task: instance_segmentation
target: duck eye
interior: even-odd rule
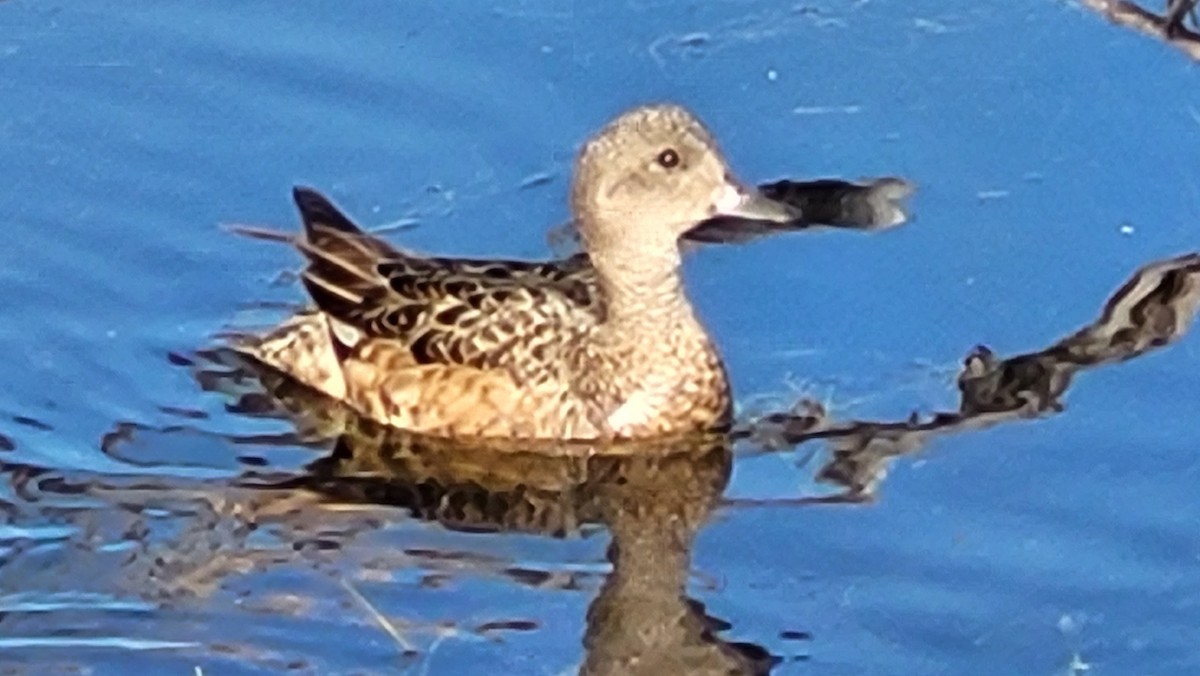
[[[659,165],[666,169],[671,169],[677,167],[681,161],[679,155],[673,148],[669,148],[662,151],[657,155],[656,160]]]

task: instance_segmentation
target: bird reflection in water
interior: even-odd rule
[[[696,435],[664,441],[603,446],[550,443],[514,446],[493,442],[469,447],[442,439],[416,436],[354,417],[336,441],[332,454],[311,464],[307,474],[261,485],[274,489],[310,491],[338,504],[361,502],[402,507],[413,515],[454,529],[536,533],[559,537],[573,535],[588,527],[602,526],[611,536],[606,555],[612,567],[587,613],[582,674],[693,674],[766,673],[779,659],[757,645],[732,642],[719,637],[718,629],[728,625],[708,615],[703,604],[687,595],[694,537],[719,502],[730,475],[734,448],[725,434]],[[299,402],[275,390],[279,401]]]
[[[813,403],[741,423],[732,433],[603,447],[577,444],[508,447],[495,443],[467,450],[449,441],[413,436],[357,419],[340,409],[319,406],[282,378],[262,377],[272,388],[270,400],[284,406],[312,436],[341,430],[332,454],[310,465],[308,473],[273,484],[272,488],[311,491],[333,501],[393,504],[448,527],[568,535],[589,524],[600,524],[612,534],[607,556],[613,567],[588,611],[583,673],[764,673],[780,660],[759,645],[730,642],[719,635],[723,624],[687,595],[692,544],[699,529],[717,505],[744,503],[721,500],[735,454],[793,448],[808,441],[824,440],[829,458],[817,471],[817,478],[841,487],[835,496],[797,497],[795,503],[866,501],[874,497],[890,461],[918,451],[936,437],[1061,412],[1063,397],[1077,372],[1130,359],[1171,343],[1188,330],[1200,305],[1200,254],[1190,254],[1145,265],[1114,293],[1095,322],[1041,350],[1003,359],[979,345],[966,358],[958,378],[959,410],[894,421],[836,421]]]
[[[9,522],[19,524],[23,510],[33,510],[43,522],[50,502],[60,523],[76,523],[81,534],[70,562],[48,563],[43,550],[15,545],[4,553],[4,564],[30,588],[40,588],[39,575],[64,574],[63,567],[86,565],[90,575],[70,578],[73,591],[87,582],[109,579],[94,563],[103,554],[120,555],[119,569],[129,591],[155,599],[205,596],[237,576],[300,561],[333,567],[350,542],[395,517],[372,506],[401,507],[416,517],[456,530],[535,533],[559,538],[600,526],[612,534],[606,555],[611,566],[586,614],[583,673],[766,673],[782,658],[757,645],[732,641],[721,634],[728,624],[711,616],[689,593],[692,548],[697,533],[716,508],[754,502],[722,499],[735,457],[824,441],[828,457],[815,473],[839,490],[832,496],[796,496],[792,502],[860,502],[876,498],[888,464],[941,436],[1058,413],[1074,376],[1087,369],[1133,358],[1174,342],[1189,329],[1200,303],[1200,254],[1190,254],[1145,265],[1114,293],[1095,322],[1041,350],[1003,359],[982,346],[969,352],[958,378],[958,410],[891,421],[837,421],[813,404],[741,422],[731,433],[606,447],[572,444],[507,447],[497,442],[466,448],[448,441],[411,435],[366,421],[280,377],[218,350],[184,358],[204,388],[237,393],[229,408],[248,415],[288,417],[296,434],[278,442],[330,449],[299,472],[278,471],[249,460],[237,481],[68,474],[13,464],[3,465]],[[128,428],[105,443],[105,451],[120,460],[125,445],[154,429]],[[173,511],[188,525],[169,533],[155,533],[154,520]],[[266,548],[251,543],[264,529],[291,546]],[[509,566],[501,571],[516,583],[529,584],[534,572]],[[136,543],[123,549],[92,544],[114,540]],[[412,643],[403,650],[414,657],[427,649]],[[481,634],[504,623],[474,627]],[[367,510],[355,517],[348,504]]]

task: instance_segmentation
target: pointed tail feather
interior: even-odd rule
[[[327,198],[315,189],[305,186],[294,186],[293,191],[293,198],[302,216],[307,234],[311,235],[313,226],[339,231],[346,234],[363,235],[363,231],[351,220],[345,215]]]
[[[364,232],[325,197],[310,188],[296,187],[293,196],[303,219],[305,236],[296,240],[295,245],[309,262],[303,274],[304,285],[319,308],[333,316],[352,323],[361,317],[365,307],[382,298],[388,293],[387,279],[378,272],[379,261],[404,256],[386,243]]]
[[[357,252],[358,256],[374,261],[379,258],[403,256],[402,252],[383,241],[364,231],[322,194],[311,188],[298,186],[293,189],[293,197],[301,215],[306,241],[312,247],[334,251],[346,256],[346,252]]]

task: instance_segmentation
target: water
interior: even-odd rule
[[[0,249],[0,462],[0,660],[14,673],[263,672],[561,673],[620,664],[618,647],[687,665],[773,666],[778,674],[1193,674],[1199,667],[1194,436],[1200,354],[1194,335],[1139,359],[1079,374],[1061,414],[936,439],[917,455],[895,461],[870,504],[798,504],[821,460],[801,450],[644,467],[533,463],[525,472],[552,477],[530,499],[562,522],[511,522],[495,533],[497,506],[448,515],[424,507],[446,495],[510,495],[503,462],[456,470],[405,465],[409,493],[335,496],[289,484],[323,454],[284,421],[229,411],[233,395],[201,389],[191,368],[177,365],[225,325],[279,316],[269,305],[301,299],[282,273],[298,265],[288,250],[231,236],[218,223],[292,225],[289,186],[302,181],[326,191],[367,224],[418,223],[393,235],[412,248],[477,255],[544,256],[546,229],[565,220],[565,186],[573,149],[588,132],[631,103],[667,99],[688,104],[716,131],[738,172],[750,178],[902,175],[919,183],[915,222],[887,235],[798,235],[703,251],[687,260],[690,292],[725,353],[744,409],[768,410],[814,395],[834,417],[896,419],[957,406],[953,377],[969,348],[982,341],[1002,355],[1040,349],[1096,319],[1107,296],[1144,263],[1194,249],[1200,206],[1200,101],[1193,68],[1180,54],[1065,3],[723,2],[277,3],[233,8],[166,2],[139,9],[101,0],[60,5],[14,0],[0,3],[0,207],[8,243]],[[602,477],[633,476],[627,495]],[[625,558],[607,555],[615,533]]]

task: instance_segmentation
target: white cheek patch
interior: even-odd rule
[[[742,203],[744,198],[740,190],[735,186],[725,183],[713,193],[713,206],[718,213],[731,213],[736,212]]]

